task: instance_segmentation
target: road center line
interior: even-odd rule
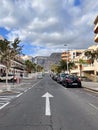
[[[21,93],[16,96],[16,97],[20,97],[23,93]]]
[[[90,103],[89,104],[89,105],[96,109],[97,111],[98,109],[98,107]]]
[[[6,103],[0,107],[0,111],[2,109],[10,103],[11,102],[8,102]]]
[[[32,88],[37,85],[37,84],[41,82],[41,80],[39,81],[32,86]]]

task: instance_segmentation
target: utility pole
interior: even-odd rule
[[[68,45],[67,44],[63,45],[67,47],[67,73],[69,73],[68,61]]]

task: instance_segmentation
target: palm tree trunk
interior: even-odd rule
[[[10,91],[11,88],[9,84],[8,83],[8,76],[9,70],[10,69],[6,68],[6,90],[9,91]]]
[[[82,78],[82,65],[80,63],[80,78]]]

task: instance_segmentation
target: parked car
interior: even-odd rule
[[[16,82],[17,81],[17,77],[13,74],[8,74],[7,80],[9,81],[7,82]],[[2,74],[0,77],[0,82],[5,82],[6,80],[6,74]]]
[[[52,77],[53,80],[56,81],[57,81],[58,75],[59,74],[53,74]]]
[[[42,73],[38,73],[37,75],[37,79],[42,79],[43,77]]]
[[[57,78],[57,82],[62,84],[62,82],[66,77],[68,74],[62,73],[60,73]]]
[[[66,87],[82,87],[80,78],[76,76],[72,75],[68,75],[67,78],[66,76],[62,82],[62,85]]]
[[[50,76],[52,79],[56,81],[56,80],[58,76],[56,73],[51,73]]]

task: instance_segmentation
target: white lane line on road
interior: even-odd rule
[[[96,109],[97,111],[98,109],[98,107],[90,103],[89,104],[89,105]]]
[[[39,81],[33,85],[30,89],[37,85],[37,84],[41,82],[41,80]]]
[[[23,93],[21,93],[16,96],[16,97],[20,97]]]
[[[32,86],[32,87],[27,89],[22,93],[19,94],[15,97],[18,97],[22,95],[22,94],[27,92],[27,91],[31,89],[39,83],[40,81],[36,83]]]
[[[10,98],[0,98],[0,100],[8,100],[8,101],[12,99]]]
[[[25,93],[29,90],[31,89],[39,83],[40,81],[36,83],[31,87],[29,88],[24,91]]]
[[[27,88],[24,92],[26,93],[28,90]]]
[[[6,103],[0,107],[0,111],[2,109],[10,103],[11,102],[8,102]]]

